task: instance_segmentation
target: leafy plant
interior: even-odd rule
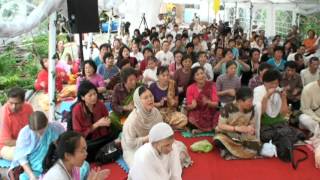
[[[25,41],[24,44],[28,44],[30,45],[26,48],[30,51],[31,51],[34,56],[39,59],[42,57],[46,57],[48,54],[48,36],[46,35],[41,35],[34,37]]]
[[[300,31],[303,36],[304,34],[304,38],[307,38],[307,32],[311,29],[315,30],[316,34],[319,35],[320,33],[320,25],[319,27],[320,21],[320,13],[315,13],[307,16],[301,15],[300,18]]]
[[[48,35],[39,35],[32,38],[22,41],[22,44],[16,45],[15,43],[11,43],[7,45],[3,52],[0,52],[0,103],[4,103],[7,99],[6,94],[9,89],[13,87],[18,86],[25,89],[33,89],[34,82],[37,74],[40,68],[39,63],[39,59],[42,57],[46,57],[48,53]]]

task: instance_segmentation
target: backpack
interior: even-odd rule
[[[271,125],[266,127],[262,127],[261,132],[261,140],[263,141],[267,141],[272,140],[272,141],[275,145],[277,149],[277,155],[279,159],[285,162],[291,162],[293,169],[297,169],[299,163],[307,159],[308,155],[305,151],[294,146],[295,143],[300,140],[305,140],[305,136],[300,130],[290,127],[288,124],[285,123],[281,124]],[[304,157],[295,161],[294,156],[294,152],[295,150],[300,152],[304,154]]]
[[[277,148],[277,154],[280,160],[284,161],[285,162],[291,162],[293,168],[296,169],[298,168],[299,163],[307,159],[308,159],[308,154],[302,149],[300,149],[294,146],[294,145],[290,139],[291,138],[289,138],[285,136],[281,136],[275,143],[275,144]],[[300,152],[304,154],[304,157],[301,158],[296,161],[295,162],[294,153],[295,150]]]

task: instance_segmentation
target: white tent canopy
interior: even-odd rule
[[[37,26],[48,17],[53,12],[62,10],[66,16],[67,12],[67,0],[44,0],[36,7],[28,2],[28,0],[14,0],[3,3],[0,9],[0,38],[14,37],[30,31]],[[130,21],[132,26],[135,27],[139,26],[141,19],[142,14],[145,13],[147,22],[149,26],[153,26],[156,24],[157,18],[159,12],[161,1],[156,0],[152,1],[136,0],[98,0],[99,10],[112,10],[125,17],[126,21]],[[20,15],[14,16],[10,19],[3,18],[3,14],[8,11],[12,13],[16,13]],[[31,6],[33,9],[31,13],[27,13],[27,8],[23,7],[28,5]],[[7,8],[13,7],[12,10]],[[18,10],[14,8],[18,7]]]
[[[226,0],[221,2],[228,4],[236,4],[234,3],[243,4],[248,4],[248,5],[252,3],[253,7],[261,7],[266,5],[270,5],[280,9],[293,10],[300,14],[309,14],[320,11],[320,0]]]
[[[292,16],[291,22],[286,22],[286,25],[299,25],[299,15],[308,15],[313,13],[320,12],[320,0],[220,0],[221,5],[224,9],[219,12],[219,14],[215,15],[212,9],[214,0],[163,0],[164,3],[187,4],[195,4],[201,7],[196,12],[199,16],[202,21],[207,21],[212,22],[214,19],[228,21],[232,24],[236,18],[240,18],[245,28],[246,32],[250,32],[251,26],[253,24],[257,21],[260,23],[261,28],[265,30],[267,36],[273,36],[277,33],[276,30],[277,23],[276,18],[276,11],[290,11],[288,15]],[[265,12],[265,19],[261,23],[256,17],[260,12]],[[240,11],[245,14],[245,17],[239,17]]]
[[[66,13],[66,0],[42,0],[40,4],[36,7],[27,0],[13,0],[9,1],[3,1],[0,11],[0,37],[13,37],[30,31],[53,12],[63,9]],[[142,14],[145,13],[147,22],[149,26],[155,25],[157,20],[157,15],[159,11],[161,3],[192,4],[196,4],[200,5],[199,15],[201,19],[211,21],[214,16],[212,9],[214,0],[154,0],[150,1],[140,0],[98,0],[100,10],[113,8],[113,9],[124,17],[126,21],[130,21],[133,28],[139,26]],[[265,31],[270,35],[275,35],[274,27],[275,19],[274,15],[276,10],[291,10],[294,16],[298,14],[308,15],[320,11],[320,0],[221,0],[221,4],[225,9],[236,8],[234,7],[241,8],[251,9],[254,15],[259,9],[265,8],[267,12],[267,23],[270,27]],[[28,8],[20,9],[14,13],[18,12],[21,14],[17,18],[6,21],[2,18],[3,12],[6,12],[9,5],[18,5],[18,7],[29,6]],[[28,15],[25,10],[31,7],[34,10]],[[234,14],[238,15],[240,13],[237,12]],[[225,17],[224,19],[229,19]]]

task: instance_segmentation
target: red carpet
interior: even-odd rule
[[[276,158],[270,159],[246,160],[235,160],[227,161],[220,158],[218,149],[216,149],[212,152],[205,154],[199,154],[190,152],[191,157],[194,162],[193,166],[183,170],[183,180],[254,180],[320,180],[320,169],[316,169],[314,165],[314,155],[308,148],[303,148],[308,152],[309,156],[307,160],[300,163],[297,171],[292,168],[290,163],[285,163]],[[108,180],[122,180],[126,179],[126,173],[116,164],[114,163],[103,166],[103,168],[108,168],[111,170],[111,174]],[[184,138],[178,132],[176,135],[176,139],[184,142],[189,147],[194,142],[206,138],[192,138],[188,139]],[[299,158],[299,151],[295,157]],[[211,137],[206,139],[211,141]]]

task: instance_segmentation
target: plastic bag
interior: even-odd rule
[[[193,152],[202,152],[206,153],[210,152],[213,148],[213,145],[207,140],[202,140],[197,142],[196,142],[191,145],[190,147]]]
[[[263,156],[268,157],[273,157],[273,156],[277,157],[277,149],[275,145],[273,143],[272,145],[272,140],[270,140],[269,143],[264,143],[261,150],[260,154]]]

